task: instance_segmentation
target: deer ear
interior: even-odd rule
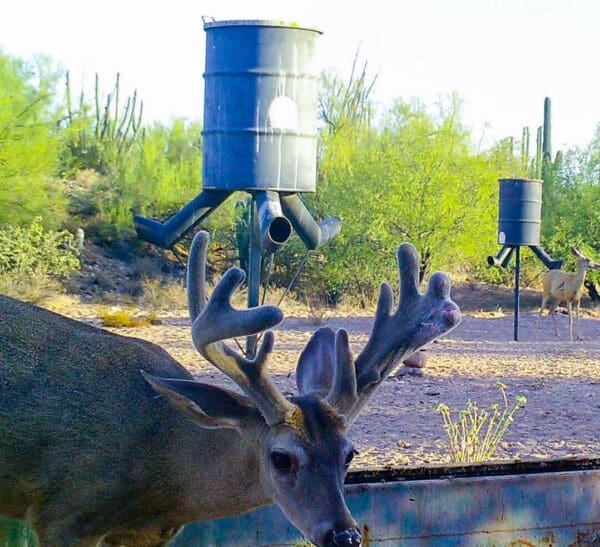
[[[145,380],[173,406],[184,413],[201,427],[210,429],[223,428],[232,428],[240,431],[252,423],[263,419],[261,414],[248,398],[231,391],[192,380],[171,379],[155,377],[143,371],[140,371]]]
[[[571,247],[571,250],[572,254],[579,258],[584,258],[584,256],[582,252],[577,248],[575,247]]]
[[[336,357],[335,350],[335,333],[330,327],[322,327],[315,332],[306,345],[301,354],[296,369],[296,380],[299,392],[302,395],[310,393],[323,397],[328,394],[334,381]]]

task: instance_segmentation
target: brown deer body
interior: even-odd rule
[[[541,317],[544,309],[548,307],[549,313],[552,317],[555,335],[559,337],[558,327],[555,312],[560,302],[565,302],[567,307],[568,317],[569,336],[571,341],[574,341],[573,330],[573,303],[575,307],[575,317],[577,322],[579,318],[580,301],[585,280],[586,272],[591,269],[600,269],[600,264],[596,263],[592,260],[586,257],[577,249],[573,247],[571,251],[579,260],[577,272],[569,274],[561,270],[550,270],[546,272],[543,278],[543,295],[536,328],[536,338],[538,336]]]
[[[406,245],[399,247],[401,302],[393,314],[390,286],[383,284],[371,338],[356,360],[352,359],[346,332],[319,328],[304,350],[297,365],[298,396],[287,400],[272,382],[265,368],[273,346],[273,333],[266,332],[256,358],[250,361],[233,351],[223,339],[254,334],[276,325],[282,318],[280,310],[270,305],[243,311],[232,309],[228,299],[244,278],[242,270],[231,268],[223,277],[205,306],[204,265],[208,236],[200,232],[191,248],[188,283],[193,342],[202,355],[234,380],[243,394],[194,381],[189,373],[158,346],[138,339],[121,337],[6,297],[0,297],[0,515],[29,521],[42,547],[116,545],[143,547],[165,545],[185,523],[239,514],[274,501],[300,530],[318,546],[361,545],[360,533],[343,500],[343,481],[354,450],[345,433],[367,400],[404,357],[457,325],[461,317],[456,306],[449,298],[449,283],[445,275],[435,273],[424,296],[417,291],[418,261],[413,247]]]

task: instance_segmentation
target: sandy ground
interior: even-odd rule
[[[513,341],[514,315],[497,313],[496,317],[466,316],[454,331],[427,347],[428,360],[422,376],[392,376],[382,386],[352,427],[350,435],[359,452],[353,467],[412,465],[450,461],[442,418],[436,409],[439,403],[447,404],[454,412],[465,408],[468,399],[487,409],[493,403],[502,403],[502,396],[496,384],[498,380],[506,385],[510,403],[518,394],[527,397],[527,405],[519,410],[496,454],[499,459],[529,459],[600,455],[600,318],[588,315],[581,318],[576,331],[580,339],[573,342],[568,340],[566,316],[558,316],[562,338],[554,338],[551,319],[544,315],[539,339],[535,339],[536,312],[526,311],[520,315],[519,341]],[[121,334],[143,338],[159,344],[203,381],[231,386],[231,382],[201,358],[192,347],[187,316],[181,312],[165,314],[162,325],[132,329],[111,329]],[[289,315],[276,331],[276,343],[271,370],[277,384],[288,394],[295,393],[294,370],[299,353],[316,327],[308,316]],[[349,331],[354,352],[358,352],[366,342],[372,323],[371,316],[354,314],[342,317],[328,316],[321,323],[335,329],[343,327]],[[98,323],[83,311],[78,311],[79,318]]]

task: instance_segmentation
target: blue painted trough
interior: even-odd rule
[[[374,469],[352,472],[347,477],[346,496],[349,507],[363,530],[363,546],[546,546],[551,547],[600,545],[600,458],[538,461],[526,461],[462,466]],[[279,546],[293,545],[303,539],[276,506],[272,505],[238,517],[205,522],[188,525],[172,543],[172,547]],[[20,521],[0,520],[0,547],[31,547],[35,545],[30,530]]]
[[[433,546],[465,546],[544,545],[551,546],[600,545],[600,458],[500,463],[462,466],[379,469],[352,472],[347,477],[346,497],[350,509],[363,531],[364,545]],[[239,517],[188,525],[172,544],[177,547],[227,546],[293,545],[303,539],[276,506],[269,506]]]

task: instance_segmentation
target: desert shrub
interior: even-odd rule
[[[72,212],[80,218],[86,227],[86,233],[96,240],[109,241],[135,238],[133,212],[164,221],[200,192],[201,184],[201,127],[197,124],[189,124],[179,118],[166,125],[157,123],[147,127],[128,148],[105,157],[101,170],[88,168],[73,172],[66,186]]]
[[[393,281],[396,276],[393,258],[398,243],[408,240],[415,245],[421,257],[421,276],[426,278],[433,269],[446,269],[472,261],[485,259],[486,241],[495,247],[497,181],[499,173],[496,163],[474,150],[469,133],[460,122],[460,103],[455,96],[440,105],[439,112],[432,114],[426,106],[416,101],[406,102],[398,100],[386,111],[377,126],[348,127],[323,136],[319,166],[320,188],[312,209],[318,214],[321,210],[340,216],[345,224],[339,237],[322,250],[325,259],[321,271],[330,292],[375,292],[383,276]]]
[[[119,160],[127,156],[142,134],[142,122],[143,104],[135,92],[129,97],[121,97],[120,74],[117,73],[114,87],[107,95],[105,100],[101,96],[99,76],[95,76],[95,95],[91,104],[87,101],[83,89],[79,95],[79,99],[75,105],[72,99],[69,73],[65,75],[66,83],[66,106],[67,114],[63,119],[63,139],[64,147],[61,160],[63,171],[69,175],[80,169],[91,169],[103,174],[111,172]]]
[[[30,61],[5,56],[0,50],[0,226],[26,224],[33,215],[51,212],[45,216],[46,225],[54,226],[62,221],[66,202],[57,175],[59,166],[60,138],[55,130],[59,113],[55,103],[56,74],[50,62],[44,58],[35,58]]]
[[[34,276],[66,275],[79,267],[79,261],[73,235],[67,231],[45,230],[42,225],[41,217],[36,217],[29,226],[9,226],[0,231],[0,275],[10,274],[15,275]]]
[[[78,268],[80,264],[73,235],[66,231],[44,230],[41,223],[41,218],[37,217],[29,226],[10,226],[0,231],[0,293],[30,302],[39,303],[49,294],[62,292],[62,286],[55,276],[64,276]]]
[[[502,394],[503,401],[502,405],[497,403],[492,404],[489,411],[478,406],[476,402],[469,400],[465,409],[458,413],[458,419],[453,418],[449,406],[440,403],[437,408],[442,416],[444,423],[444,429],[447,435],[451,459],[457,463],[481,462],[491,459],[504,435],[514,420],[515,413],[526,404],[526,398],[522,396],[517,396],[512,408],[509,404],[506,392],[506,386],[500,382],[496,383]]]

